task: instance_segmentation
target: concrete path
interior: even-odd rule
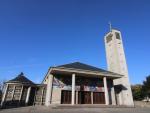
[[[64,109],[58,108],[56,109],[48,107],[42,106],[35,106],[31,107],[26,107],[18,108],[8,109],[0,110],[0,113],[150,113],[150,108],[139,108],[141,107],[133,108],[82,108],[84,107],[80,108],[69,108],[71,109],[63,108]]]

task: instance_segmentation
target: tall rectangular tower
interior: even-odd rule
[[[111,31],[105,35],[104,39],[105,41],[106,56],[108,68],[109,72],[110,71],[124,75],[122,78],[114,80],[114,84],[116,87],[116,96],[117,104],[121,105],[125,105],[134,106],[132,94],[129,80],[128,75],[128,71],[126,61],[123,45],[121,33],[120,31],[113,29],[111,29]],[[118,90],[120,91],[117,91]]]

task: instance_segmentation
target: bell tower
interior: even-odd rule
[[[106,55],[108,71],[109,71],[121,74],[121,75],[125,75],[122,78],[114,80],[114,85],[118,87],[115,88],[121,90],[117,92],[116,96],[117,104],[121,105],[125,105],[134,106],[132,94],[130,84],[128,75],[128,71],[126,61],[123,45],[123,43],[121,33],[119,30],[113,29],[112,28],[111,23],[110,26],[110,32],[107,33],[104,38],[105,43]]]

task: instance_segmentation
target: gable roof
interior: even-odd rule
[[[57,66],[50,67],[44,78],[42,82],[43,83],[49,75],[49,73],[54,74],[56,74],[60,72],[76,73],[85,74],[83,75],[87,74],[89,76],[93,75],[98,76],[104,76],[111,77],[115,79],[116,78],[120,78],[124,76],[125,75],[123,75],[116,73],[112,72],[99,68],[86,64],[78,62],[73,62],[75,63],[71,63]]]
[[[114,72],[109,71],[99,68],[86,64],[78,62],[73,62],[75,63],[71,63],[57,66],[53,67],[50,68],[54,69],[52,68],[57,69],[65,69],[74,70],[83,71],[90,72],[101,73],[102,75],[102,73],[106,75],[110,75],[115,77],[119,76],[120,77],[125,76]]]
[[[34,83],[23,75],[25,74],[21,72],[18,76],[13,79],[6,82],[7,83],[17,83],[30,84],[34,84]]]
[[[68,68],[77,69],[91,71],[104,72],[114,73],[113,72],[107,71],[103,69],[99,68],[86,64],[78,62],[74,62],[74,63],[65,64],[65,65],[56,66],[55,68]]]

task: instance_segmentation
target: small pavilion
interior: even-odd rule
[[[8,108],[24,106],[28,106],[36,104],[43,104],[45,103],[45,99],[44,97],[46,89],[46,85],[40,84],[36,84],[32,82],[32,81],[25,77],[23,73],[20,73],[18,76],[13,79],[6,82],[5,81],[4,89],[4,93],[2,98],[1,105],[4,108]]]

